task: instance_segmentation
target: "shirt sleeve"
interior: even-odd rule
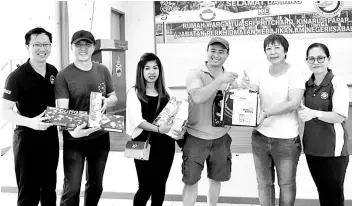
[[[56,75],[55,86],[55,98],[58,99],[69,99],[70,95],[69,96],[69,91],[68,86],[63,73],[59,72],[57,76]]]
[[[19,90],[18,85],[16,79],[13,72],[7,78],[7,80],[6,80],[3,92],[3,99],[4,99],[15,102],[18,100]]]
[[[187,92],[189,93],[191,90],[203,87],[204,85],[200,75],[200,72],[196,69],[191,69],[188,73],[186,81]]]
[[[297,68],[289,68],[293,70],[289,73],[290,77],[289,90],[292,89],[305,89],[305,83],[302,71]]]
[[[138,135],[144,130],[138,127],[142,122],[146,121],[142,116],[142,108],[136,92],[134,88],[134,87],[129,90],[127,94],[126,105],[126,133],[132,137],[132,139],[138,136]]]
[[[114,88],[112,80],[112,76],[111,76],[110,72],[106,66],[102,66],[104,67],[104,71],[106,80],[106,85],[107,85],[106,89],[106,93],[108,94],[114,92],[115,89]]]
[[[344,116],[347,120],[348,116],[349,104],[349,91],[347,86],[341,78],[334,76],[334,77],[332,80],[334,91],[332,98],[332,102],[333,108],[332,110],[340,115]]]

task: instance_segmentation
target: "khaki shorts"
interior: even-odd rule
[[[183,148],[183,156],[182,171],[183,177],[182,181],[187,185],[192,185],[196,183],[200,180],[202,171],[204,167],[205,160],[207,164],[207,173],[208,178],[213,180],[222,182],[230,180],[231,174],[231,160],[232,158],[230,146],[232,141],[231,137],[227,134],[217,139],[211,140],[206,140],[198,138],[186,133],[184,137],[185,137],[185,144]]]

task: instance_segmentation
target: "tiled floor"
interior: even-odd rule
[[[120,199],[106,199],[102,198],[99,203],[99,206],[133,206],[133,204],[132,200]],[[16,206],[16,201],[17,195],[14,193],[1,193],[0,196],[0,205],[3,206]],[[182,202],[178,201],[165,201],[163,205],[164,206],[182,206]],[[256,206],[258,205],[240,204],[230,204],[220,203],[216,205],[219,206]],[[207,206],[206,203],[196,203],[196,205],[194,206]],[[82,206],[83,204],[83,198],[80,198],[80,205]],[[59,201],[60,197],[59,195],[58,198],[57,205],[59,205]],[[148,206],[150,206],[150,200],[147,205]]]
[[[138,185],[134,164],[132,159],[125,158],[122,152],[110,152],[104,176],[104,190],[100,204],[103,206],[118,205],[127,206],[132,205],[132,199],[137,189]],[[221,202],[218,206],[241,205],[249,206],[258,204],[258,198],[256,178],[253,162],[252,154],[235,154],[234,152],[232,162],[232,172],[230,181],[223,183],[220,196]],[[319,206],[317,192],[309,172],[304,155],[302,155],[299,162],[297,174],[297,198],[295,206]],[[6,155],[0,158],[2,164],[0,165],[2,190],[4,192],[1,196],[0,206],[16,206],[16,184],[13,161],[13,154],[10,150]],[[182,157],[182,153],[176,153],[174,161],[166,187],[166,201],[164,205],[169,206],[182,206],[181,197],[183,187],[181,169]],[[201,180],[199,182],[199,194],[201,201],[195,205],[199,206],[206,206],[205,199],[208,187],[208,181],[206,175],[206,167],[202,174]],[[349,166],[346,174],[345,187],[345,196],[348,206],[352,206],[352,171]],[[61,194],[63,182],[62,150],[60,151],[60,158],[57,173],[57,188],[58,194]],[[84,191],[85,177],[83,174],[81,191]],[[276,182],[275,190],[277,199],[279,195],[279,189]]]

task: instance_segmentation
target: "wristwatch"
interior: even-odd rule
[[[318,119],[322,117],[322,111],[316,111],[316,118],[318,118]]]

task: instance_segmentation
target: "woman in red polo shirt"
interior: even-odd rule
[[[304,94],[304,103],[298,113],[300,118],[305,122],[305,126],[303,138],[303,144],[308,166],[313,179],[317,187],[321,206],[344,206],[344,197],[343,188],[345,176],[351,152],[348,148],[348,135],[345,121],[348,117],[349,101],[349,93],[347,85],[340,78],[335,76],[329,68],[330,59],[331,59],[329,51],[326,45],[319,43],[313,43],[308,48],[306,54],[306,58],[308,66],[313,73],[305,85],[306,90]]]

